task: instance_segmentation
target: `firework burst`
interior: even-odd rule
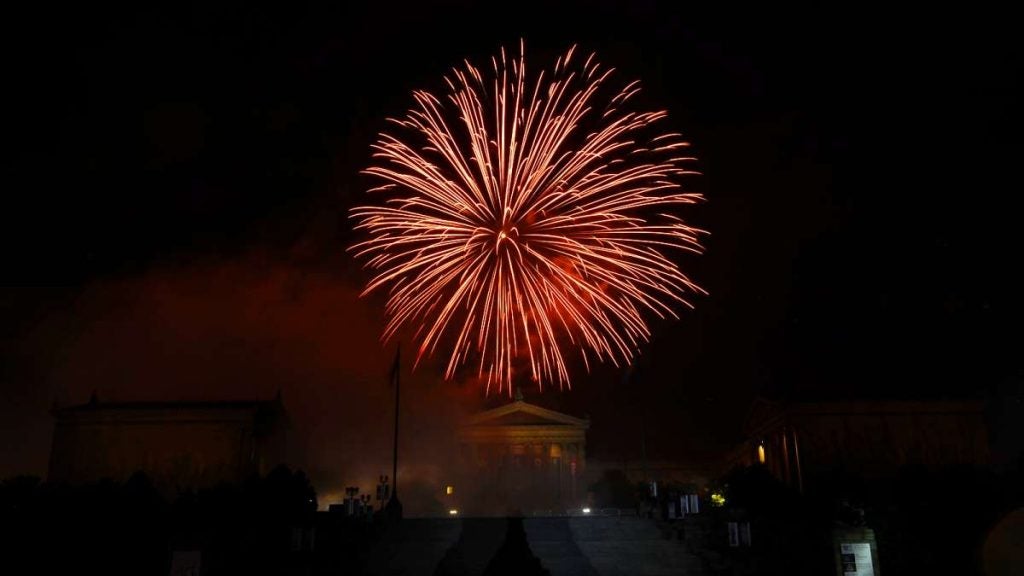
[[[694,172],[685,167],[693,160],[679,134],[655,131],[667,113],[630,111],[629,102],[639,90],[637,81],[610,92],[607,87],[612,71],[597,64],[593,55],[581,61],[572,49],[558,59],[553,69],[528,78],[522,44],[518,58],[507,58],[504,50],[492,60],[492,76],[467,62],[446,78],[448,92],[443,99],[423,90],[412,93],[416,104],[403,118],[391,119],[396,133],[382,133],[373,148],[375,165],[364,171],[385,183],[369,191],[387,194],[383,204],[353,208],[351,215],[370,237],[351,248],[375,274],[363,293],[387,289],[387,324],[382,338],[388,340],[404,325],[414,326],[419,360],[439,348],[450,349],[445,378],[451,378],[459,366],[470,361],[488,387],[510,390],[516,366],[525,366],[534,381],[570,385],[567,355],[579,353],[588,369],[591,361],[629,362],[650,335],[645,316],[675,317],[679,305],[689,306],[686,295],[701,292],[670,257],[673,249],[700,253],[699,230],[685,224],[675,211],[702,198],[681,188],[679,179]]]

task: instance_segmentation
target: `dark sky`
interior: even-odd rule
[[[654,340],[629,378],[610,366],[577,377],[573,392],[552,391],[529,399],[593,418],[592,451],[610,458],[635,453],[642,419],[656,455],[705,455],[732,443],[755,395],[813,397],[959,397],[980,395],[1021,368],[1021,316],[1019,271],[1020,47],[1013,18],[994,12],[898,12],[857,3],[833,12],[765,8],[709,14],[671,2],[591,2],[491,4],[378,1],[363,6],[230,3],[150,4],[127,11],[90,6],[11,14],[3,23],[5,182],[0,220],[4,262],[0,306],[0,475],[46,471],[50,402],[83,402],[93,389],[106,399],[269,397],[280,388],[307,445],[304,463],[324,486],[344,481],[361,459],[372,475],[388,429],[386,370],[393,349],[379,345],[382,302],[355,298],[366,276],[343,250],[354,239],[345,215],[371,183],[359,174],[386,116],[404,112],[414,88],[442,89],[441,76],[465,57],[479,61],[524,37],[529,60],[540,67],[574,43],[643,85],[642,104],[670,111],[669,125],[693,141],[704,175],[688,183],[709,199],[686,214],[693,224],[711,231],[705,255],[681,263],[708,292],[679,322],[656,324]],[[482,402],[478,391],[438,382],[429,363],[410,378],[411,428],[446,435],[447,421]]]

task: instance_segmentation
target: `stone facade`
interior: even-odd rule
[[[761,461],[778,478],[798,488],[837,468],[868,478],[890,475],[909,464],[939,467],[957,464],[987,464],[989,460],[988,439],[983,403],[970,401],[859,401],[776,403],[760,400],[755,403],[747,428],[747,440],[734,455],[730,464],[751,464]]]
[[[586,486],[583,480],[586,469],[586,433],[590,422],[518,400],[473,416],[459,430],[461,457],[460,500],[468,511],[499,514],[514,511],[559,510],[574,505],[586,498]]]
[[[87,404],[54,409],[55,426],[48,478],[52,482],[85,483],[107,478],[122,482],[138,470],[146,473],[158,488],[170,494],[182,489],[207,487],[226,482],[238,482],[254,474],[264,474],[285,459],[285,418],[280,399],[268,402],[166,402],[100,403],[95,398]]]

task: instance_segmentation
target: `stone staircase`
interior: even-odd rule
[[[483,574],[489,564],[505,541],[508,527],[508,520],[504,518],[469,518],[462,520],[462,530],[458,539],[446,553],[437,571],[429,574],[454,574],[472,576]]]
[[[407,519],[386,531],[378,542],[367,554],[366,573],[376,576],[429,576],[433,574],[445,555],[455,544],[464,532],[463,521],[456,519],[441,518],[437,519]]]
[[[530,549],[552,576],[600,576],[577,544],[570,523],[571,519],[567,517],[550,517],[548,518],[527,518],[523,520],[523,526]]]
[[[674,533],[665,532],[652,520],[630,516],[614,517],[538,517],[522,519],[522,527],[529,550],[524,554],[535,556],[552,576],[703,576],[701,562]],[[368,574],[393,576],[442,575],[478,576],[484,574],[506,541],[511,520],[504,518],[408,519],[386,533],[367,555]]]
[[[556,518],[530,518],[523,521],[531,549],[553,576],[659,576],[692,575],[699,576],[703,574],[701,560],[687,549],[684,542],[670,532],[664,532],[651,520],[628,516],[613,517],[584,516]]]

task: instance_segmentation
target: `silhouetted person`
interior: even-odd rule
[[[549,572],[543,567],[539,559],[535,557],[529,547],[521,518],[509,518],[505,541],[490,562],[484,572],[484,576],[548,576]]]

